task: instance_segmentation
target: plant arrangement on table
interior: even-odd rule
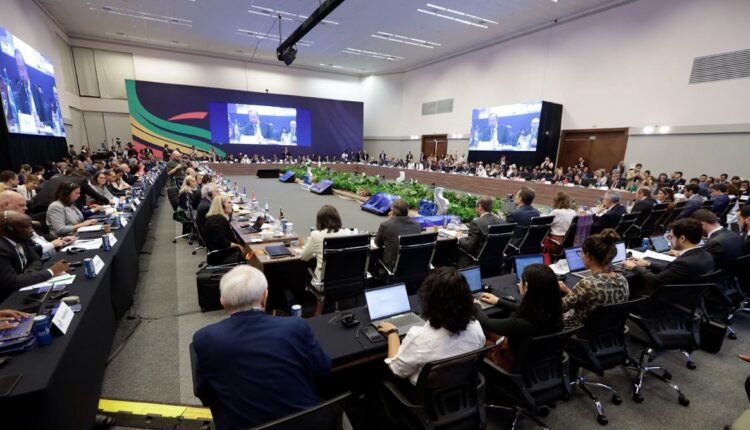
[[[416,182],[399,182],[384,180],[377,176],[368,176],[347,172],[341,172],[325,168],[313,167],[312,171],[313,175],[313,183],[326,179],[333,181],[333,188],[339,190],[353,193],[361,197],[367,197],[379,192],[398,195],[405,200],[411,209],[417,209],[420,199],[433,200],[433,187]],[[448,214],[460,216],[462,222],[469,222],[476,216],[475,207],[477,196],[471,194],[451,191],[446,191],[442,194],[449,202]],[[295,172],[296,177],[301,178],[306,174],[307,166],[303,165],[296,165],[288,169]],[[495,198],[495,211],[500,212],[500,201]]]

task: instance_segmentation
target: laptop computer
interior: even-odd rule
[[[586,269],[581,257],[582,253],[582,247],[576,247],[565,250],[566,258],[570,272],[573,275],[582,278],[592,276],[592,272]],[[615,244],[616,249],[617,251],[615,256],[612,261],[611,266],[617,268],[621,267],[627,256],[627,251],[625,243],[621,241]]]
[[[0,343],[3,343],[12,340],[23,338],[30,336],[33,328],[33,319],[35,315],[41,315],[44,313],[47,302],[50,295],[53,290],[53,286],[51,284],[39,301],[39,306],[36,313],[26,318],[21,319],[18,323],[16,327],[0,330]]]
[[[365,297],[370,318],[372,325],[377,326],[378,323],[384,322],[388,322],[392,324],[397,328],[399,335],[404,335],[412,326],[424,324],[424,320],[411,310],[405,283],[401,283],[365,291]]]
[[[480,267],[479,266],[475,266],[459,270],[459,272],[463,275],[467,282],[470,290],[472,294],[475,299],[479,300],[482,309],[486,309],[495,306],[491,304],[481,300],[481,296],[483,288],[482,283]]]
[[[544,264],[544,259],[542,254],[532,254],[528,255],[520,255],[515,257],[515,269],[517,284],[520,285],[523,273],[526,267],[532,264]]]
[[[670,245],[666,238],[661,235],[656,235],[658,236],[653,236],[649,238],[653,247],[655,252],[661,253],[666,252],[670,250]]]

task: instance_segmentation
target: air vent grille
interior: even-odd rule
[[[453,108],[453,99],[446,99],[442,100],[434,101],[430,102],[426,102],[422,104],[422,116],[432,115],[452,112]]]
[[[750,49],[694,58],[689,84],[693,84],[750,77]]]

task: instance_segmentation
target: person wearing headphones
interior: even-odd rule
[[[48,269],[44,269],[39,254],[33,251],[29,243],[33,233],[32,221],[30,217],[20,212],[5,210],[0,215],[0,301],[2,301],[20,288],[46,281],[50,278],[67,272],[69,268],[68,262],[64,260],[57,261]]]

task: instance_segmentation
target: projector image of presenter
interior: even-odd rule
[[[229,134],[229,142],[233,144],[250,144],[297,145],[297,132],[296,109],[270,106],[230,104],[228,108]]]
[[[245,136],[249,138],[247,143],[264,143],[266,138],[270,137],[269,128],[269,124],[261,122],[257,112],[253,110],[248,112],[248,121],[240,128],[240,139]]]

